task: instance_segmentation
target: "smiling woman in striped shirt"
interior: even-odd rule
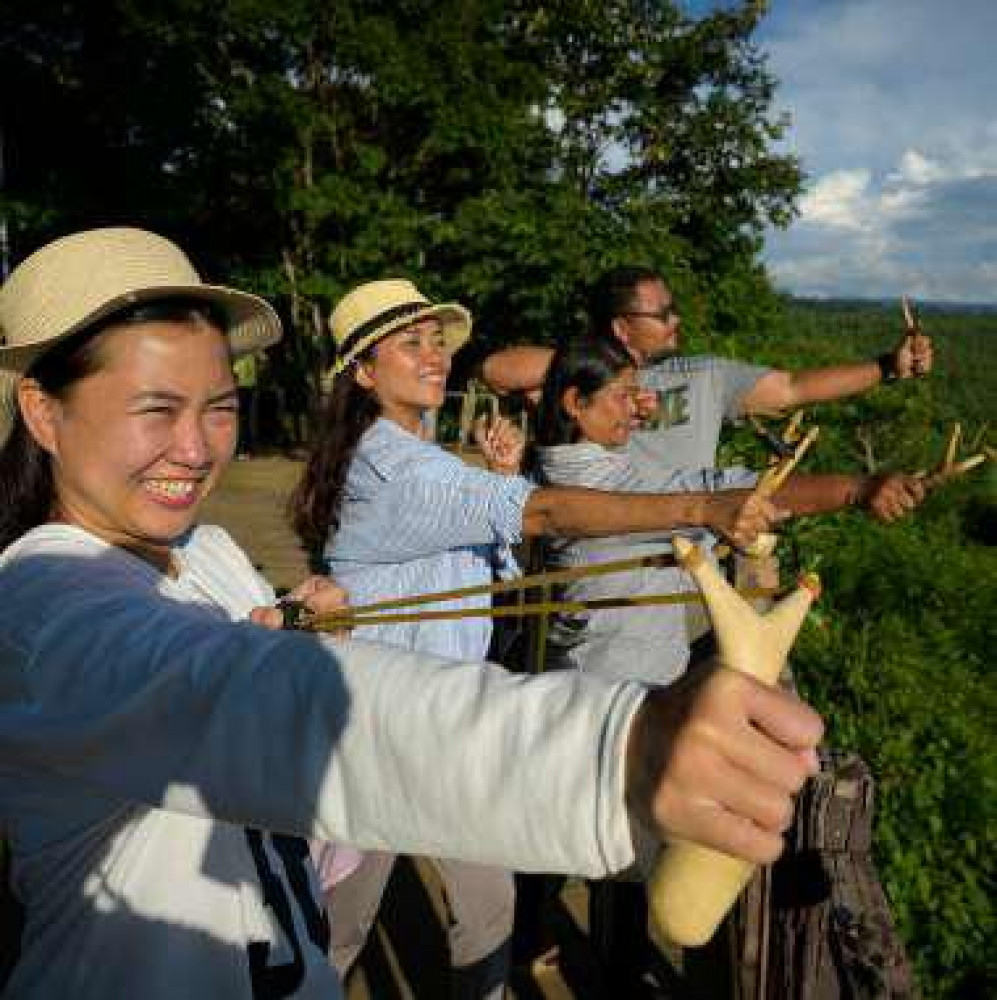
[[[602,535],[703,523],[742,542],[767,525],[775,508],[745,491],[724,495],[636,496],[579,489],[538,489],[525,478],[471,467],[423,437],[424,418],[443,403],[452,354],[468,340],[471,317],[460,304],[432,304],[409,281],[390,279],[360,285],[339,302],[330,320],[339,355],[320,435],[292,503],[295,524],[307,547],[322,551],[327,567],[358,605],[387,598],[467,587],[490,582],[497,567],[514,567],[510,547],[527,535]],[[450,943],[455,995],[470,997],[501,997],[504,987],[513,914],[513,881],[507,871],[439,861],[450,908]],[[358,871],[337,886],[334,905],[333,958],[343,973],[351,966],[365,943],[394,861],[394,855],[369,853]],[[426,621],[357,628],[355,636],[460,659],[485,657],[492,623],[482,616],[455,621]],[[487,596],[431,605],[426,608],[488,605]],[[507,439],[492,451],[515,450]]]

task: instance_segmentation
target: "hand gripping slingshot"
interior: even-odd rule
[[[809,608],[819,594],[819,579],[807,573],[796,589],[763,615],[756,611],[726,581],[698,547],[679,537],[673,545],[680,564],[693,576],[704,597],[717,636],[719,661],[725,666],[749,674],[765,684],[775,685]],[[666,847],[652,874],[648,888],[652,916],[663,935],[680,946],[693,947],[707,943],[753,874],[754,864],[687,841],[676,841]]]

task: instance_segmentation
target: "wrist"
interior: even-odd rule
[[[718,506],[722,501],[718,494],[705,494],[691,500],[686,522],[687,526],[700,526],[715,530],[722,521]]]
[[[875,362],[878,365],[880,374],[880,380],[883,384],[894,382],[899,378],[899,374],[894,354],[890,353],[885,353],[876,357]]]
[[[855,476],[848,500],[848,506],[867,507],[875,493],[880,478],[873,475]]]

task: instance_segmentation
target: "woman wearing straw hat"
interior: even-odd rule
[[[296,527],[310,550],[323,549],[328,568],[358,603],[476,586],[491,581],[495,567],[515,566],[510,547],[526,535],[571,535],[643,530],[707,521],[738,537],[759,529],[775,511],[766,501],[748,500],[749,491],[721,497],[671,498],[539,489],[522,477],[473,468],[422,437],[426,416],[443,403],[452,354],[470,337],[471,317],[461,304],[431,302],[407,279],[384,279],[356,287],[337,304],[330,321],[337,349],[334,379],[318,439],[292,502]],[[511,874],[448,860],[435,861],[445,886],[455,995],[477,998],[502,996],[514,908]],[[365,945],[395,860],[393,853],[371,853],[335,890],[332,958],[345,975]],[[487,617],[470,617],[457,621],[423,621],[358,627],[355,636],[460,659],[481,659],[487,653],[492,625]],[[428,605],[428,609],[488,606],[487,595]]]
[[[481,663],[463,665],[386,646],[262,628],[250,618],[273,624],[273,593],[224,531],[196,523],[199,506],[234,452],[236,430],[231,356],[275,342],[280,326],[270,306],[252,296],[202,282],[180,250],[163,238],[132,228],[78,232],[43,248],[22,263],[0,289],[0,490],[0,822],[10,845],[12,887],[26,910],[19,957],[5,996],[99,1000],[342,996],[326,954],[328,930],[303,836],[465,858],[493,864],[595,875],[625,868],[634,858],[631,821],[764,861],[777,855],[791,797],[811,769],[821,723],[809,709],[726,671],[673,705],[635,685],[590,685],[568,677],[522,681]],[[757,745],[720,735],[740,727]]]

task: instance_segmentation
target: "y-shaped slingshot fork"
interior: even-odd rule
[[[985,446],[983,451],[957,461],[957,456],[962,435],[961,423],[956,422],[953,427],[943,458],[939,465],[929,473],[921,473],[924,479],[926,488],[930,490],[964,474],[970,470],[986,461],[988,457],[993,458],[993,449]]]

